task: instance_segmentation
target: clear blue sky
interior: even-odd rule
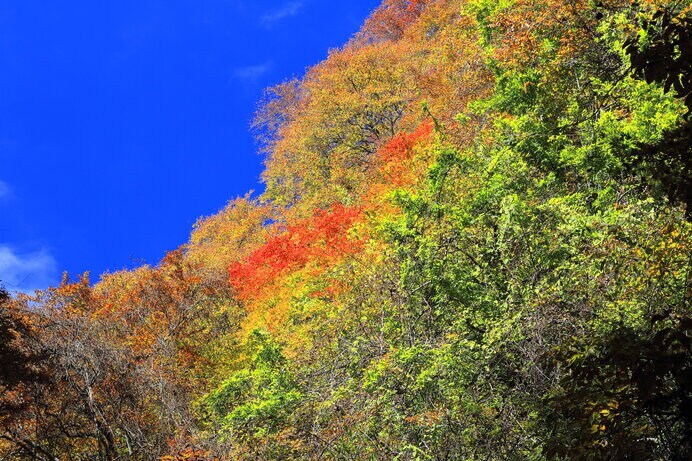
[[[325,58],[328,50],[346,42],[380,1],[376,0],[62,0],[0,0],[0,278],[10,290],[40,288],[58,282],[63,269],[74,275],[91,270],[93,281],[99,273],[158,261],[165,253],[186,241],[193,223],[201,216],[215,213],[231,198],[260,188],[261,161],[248,126],[263,88],[304,73],[306,68]]]

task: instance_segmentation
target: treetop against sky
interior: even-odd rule
[[[263,165],[249,126],[264,88],[304,74],[306,68],[325,58],[329,49],[345,44],[378,2],[374,0],[345,1],[289,0],[244,1],[236,0],[91,2],[76,0],[61,3],[1,0],[0,5],[0,177],[0,278],[10,290],[29,291],[59,282],[61,272],[97,274],[154,262],[186,240],[197,218],[214,213],[233,197],[264,188],[258,179]]]

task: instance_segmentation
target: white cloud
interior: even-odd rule
[[[288,2],[281,7],[274,10],[268,11],[265,15],[261,17],[260,22],[266,27],[271,27],[275,23],[285,18],[293,16],[297,14],[304,5],[303,1],[296,0]]]
[[[11,292],[31,292],[36,289],[44,289],[51,285],[55,285],[57,281],[56,272],[57,268],[56,261],[48,251],[44,249],[39,251],[21,254],[15,251],[12,247],[5,245],[0,245],[0,281],[4,284],[6,289]]]
[[[268,61],[260,64],[241,67],[234,69],[233,74],[236,78],[243,80],[250,81],[256,80],[269,71],[272,67],[272,63]]]

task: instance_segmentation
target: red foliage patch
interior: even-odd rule
[[[433,125],[429,121],[422,124],[412,133],[399,133],[386,143],[380,151],[381,158],[387,163],[398,162],[410,159],[413,155],[413,149],[416,144],[423,139],[428,137],[432,133]]]
[[[433,130],[433,124],[430,120],[420,124],[414,132],[410,133],[400,133],[395,136],[379,150],[380,157],[383,162],[383,171],[390,182],[397,186],[401,186],[410,182],[411,169],[406,162],[412,159],[415,153],[414,148],[417,144],[429,137]]]
[[[326,210],[320,210],[311,218],[287,227],[286,231],[272,238],[265,244],[256,250],[243,262],[236,262],[229,268],[230,282],[242,300],[251,298],[272,282],[275,278],[289,271],[303,268],[309,261],[328,262],[348,254],[354,254],[362,248],[363,240],[349,238],[347,232],[361,215],[360,209],[347,207],[337,204]]]

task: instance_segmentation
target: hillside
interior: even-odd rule
[[[0,460],[688,460],[692,454],[692,225],[692,124],[692,7],[690,1],[644,0],[384,0],[350,41],[297,79],[267,89],[253,126],[265,161],[263,194],[235,198],[218,214],[198,220],[187,242],[156,265],[104,275],[93,285],[87,275],[31,296],[0,297]]]

